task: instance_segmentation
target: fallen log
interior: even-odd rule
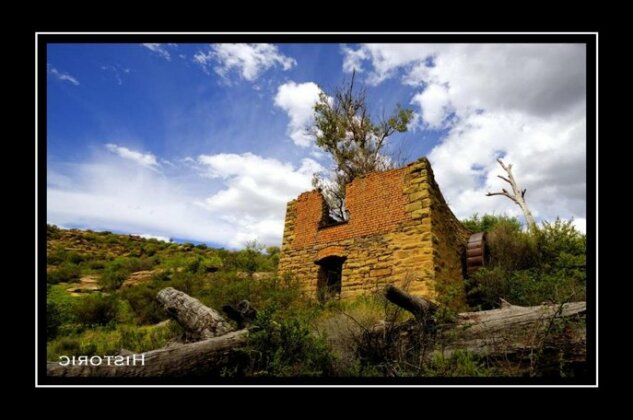
[[[167,314],[177,322],[185,330],[188,340],[201,340],[188,343],[174,343],[168,347],[137,354],[133,354],[127,351],[114,355],[108,355],[78,358],[73,361],[67,359],[47,363],[47,375],[59,377],[170,377],[196,376],[207,374],[218,374],[222,368],[230,365],[233,350],[244,345],[248,337],[248,329],[233,330],[229,323],[216,311],[204,305],[194,298],[178,290],[168,287],[158,292],[157,299]],[[241,305],[246,314],[252,315],[255,311],[253,307]]]
[[[413,296],[394,286],[389,286],[385,293],[388,300],[413,314],[416,320],[392,325],[386,324],[370,330],[364,341],[372,346],[368,350],[375,361],[376,346],[382,346],[383,351],[387,348],[381,341],[392,340],[387,358],[396,359],[396,352],[401,358],[406,349],[416,348],[427,358],[438,352],[447,357],[458,351],[466,351],[493,360],[508,361],[518,366],[518,373],[527,369],[543,371],[550,369],[558,369],[561,364],[583,364],[586,360],[586,328],[584,322],[584,316],[586,312],[586,302],[572,302],[561,304],[545,304],[537,306],[525,307],[510,304],[502,300],[501,308],[492,310],[460,313],[450,322],[440,325],[419,321],[428,317],[428,307],[432,313],[435,304],[421,297]],[[394,340],[402,340],[402,343],[393,343]]]
[[[385,295],[388,300],[413,314],[418,320],[425,320],[430,318],[437,309],[437,305],[425,299],[411,295],[403,290],[392,285],[389,285],[386,290]]]
[[[248,336],[248,330],[244,329],[228,333],[222,336],[192,343],[182,344],[138,354],[121,355],[121,359],[116,359],[117,356],[110,356],[109,360],[101,356],[86,359],[84,363],[64,366],[57,362],[47,362],[47,375],[58,377],[177,377],[207,375],[220,373],[221,369],[229,365],[231,361],[232,350],[245,344]],[[118,366],[114,363],[124,363]]]
[[[187,341],[196,341],[215,337],[223,335],[233,330],[230,324],[215,310],[204,305],[196,299],[186,294],[171,287],[168,287],[158,292],[157,299],[165,312],[177,322],[182,327],[186,334]]]

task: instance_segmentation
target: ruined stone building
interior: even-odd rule
[[[346,188],[346,206],[349,211],[349,220],[328,225],[328,207],[321,193],[315,190],[301,194],[298,198],[288,203],[279,266],[280,273],[291,273],[299,279],[307,290],[317,296],[327,293],[346,298],[381,288],[389,282],[400,286],[406,283],[410,293],[436,300],[445,297],[450,300],[443,302],[458,305],[464,301],[463,282],[464,275],[463,260],[469,233],[456,218],[446,203],[434,178],[430,164],[425,157],[405,167],[384,172],[368,174],[351,182]]]

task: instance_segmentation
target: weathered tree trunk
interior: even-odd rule
[[[526,189],[521,189],[515,179],[512,172],[512,164],[505,165],[501,159],[497,159],[498,162],[507,174],[507,178],[498,174],[499,178],[509,183],[513,191],[511,195],[505,188],[500,192],[493,192],[495,193],[487,192],[487,196],[501,195],[510,199],[521,208],[527,223],[529,229],[532,230],[536,229],[536,223],[526,203],[525,198]]]
[[[167,314],[175,320],[186,331],[186,338],[190,341],[196,341],[220,336],[233,330],[229,323],[216,311],[204,305],[196,299],[186,294],[171,287],[160,290],[157,295],[157,299]]]
[[[410,312],[419,320],[427,320],[437,309],[437,305],[425,299],[411,295],[408,293],[392,285],[389,285],[386,290],[386,298],[391,302]]]
[[[563,304],[552,304],[529,307],[510,305],[497,309],[486,311],[462,313],[458,315],[458,320],[451,330],[456,333],[453,340],[445,347],[445,352],[450,353],[457,349],[490,356],[502,356],[506,357],[512,354],[527,353],[534,355],[534,351],[543,351],[548,346],[555,345],[573,355],[572,359],[584,358],[586,353],[586,329],[571,325],[565,326],[555,325],[575,316],[583,316],[586,311],[586,302],[572,302]]]
[[[563,364],[583,364],[586,360],[586,329],[583,318],[586,311],[586,302],[573,302],[562,304],[551,304],[529,307],[516,306],[503,301],[501,308],[492,310],[460,313],[454,322],[437,326],[433,335],[425,334],[418,321],[400,325],[392,336],[410,336],[409,341],[422,335],[426,341],[432,338],[434,342],[427,345],[448,356],[459,350],[465,351],[496,360],[504,360],[512,363],[519,372],[538,365],[539,370],[556,369]],[[417,320],[421,306],[420,301],[433,305],[424,298],[414,297],[392,285],[387,292],[387,296],[402,296],[402,299],[388,299],[414,314]],[[384,334],[384,327],[369,334]],[[577,318],[581,322],[572,322]],[[411,306],[411,301],[418,302]]]
[[[169,347],[138,354],[124,356],[123,363],[127,362],[127,365],[115,366],[116,356],[112,356],[109,366],[105,358],[91,359],[95,364],[100,362],[99,366],[91,366],[88,361],[83,366],[75,365],[63,366],[56,362],[47,362],[47,376],[60,377],[172,377],[195,376],[218,373],[223,368],[230,365],[232,350],[245,344],[249,331],[244,329],[232,332],[219,337],[212,338],[197,342],[185,344],[179,344]]]
[[[179,343],[160,349],[134,355],[128,352],[119,354],[125,359],[119,359],[111,355],[109,360],[105,357],[85,360],[86,363],[63,366],[58,362],[47,362],[47,375],[51,376],[96,377],[151,377],[162,376],[167,377],[194,376],[212,373],[219,373],[220,369],[230,365],[232,350],[245,344],[248,336],[248,330],[244,329],[234,331],[228,322],[216,311],[204,305],[194,298],[169,286],[157,293],[157,299],[167,314],[180,324],[185,331],[189,340],[203,340],[185,344]],[[243,310],[251,315],[255,310],[249,306]],[[123,365],[117,366],[117,361]]]

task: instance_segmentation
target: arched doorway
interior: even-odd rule
[[[319,266],[319,272],[317,286],[317,293],[320,301],[324,301],[335,298],[340,298],[340,295],[342,287],[342,266],[347,257],[333,256],[328,256],[316,262]]]

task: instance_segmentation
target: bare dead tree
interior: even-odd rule
[[[497,159],[498,162],[507,174],[507,178],[501,175],[497,176],[511,185],[512,193],[510,193],[504,188],[502,188],[501,192],[488,192],[485,196],[490,196],[501,195],[507,197],[520,207],[525,217],[529,229],[534,231],[537,227],[536,223],[526,203],[525,198],[526,189],[521,189],[514,178],[512,171],[512,164],[505,165],[501,159]]]

